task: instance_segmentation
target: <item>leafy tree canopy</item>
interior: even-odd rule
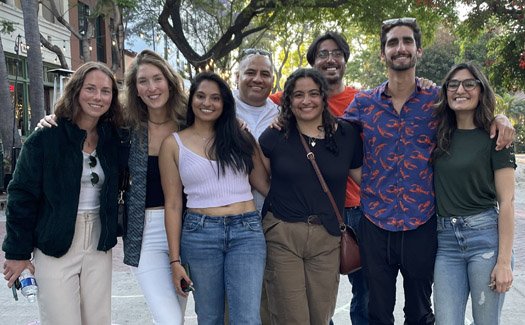
[[[195,67],[201,69],[208,67],[211,60],[217,61],[242,45],[244,39],[254,34],[269,30],[280,24],[302,23],[308,21],[314,23],[313,31],[320,31],[328,27],[360,26],[362,33],[377,35],[382,21],[387,18],[409,16],[417,17],[430,40],[437,23],[445,17],[453,16],[453,10],[448,7],[439,8],[426,5],[417,1],[403,0],[392,2],[345,0],[244,1],[237,0],[223,1],[202,1],[166,0],[159,18],[160,25],[188,61]]]

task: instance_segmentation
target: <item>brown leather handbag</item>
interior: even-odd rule
[[[329,188],[328,187],[316,162],[314,153],[311,151],[304,138],[299,131],[299,136],[307,154],[307,158],[311,163],[315,171],[323,190],[327,195],[338,220],[341,233],[340,256],[340,274],[349,274],[361,269],[361,262],[359,248],[357,241],[357,238],[353,229],[345,224]]]

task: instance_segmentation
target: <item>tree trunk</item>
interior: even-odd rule
[[[14,140],[15,146],[19,147],[21,144],[20,137],[14,126],[14,106],[9,91],[9,83],[7,77],[7,72],[6,63],[3,46],[2,45],[1,32],[0,35],[0,76],[4,76],[0,80],[0,122],[0,137],[3,144],[4,154],[4,158],[7,158],[7,161],[10,161],[13,144],[13,136]],[[10,169],[5,171],[10,173]],[[7,166],[3,167],[7,169]]]
[[[93,38],[94,34],[94,29],[93,24],[91,19],[88,19],[87,30],[85,34],[84,35],[83,34],[81,39],[82,43],[82,54],[84,62],[87,62],[92,61],[91,52],[92,51],[91,40]]]
[[[27,51],[27,56],[29,80],[30,85],[29,90],[29,100],[31,111],[31,118],[30,129],[34,128],[40,120],[45,116],[44,103],[43,69],[43,64],[40,43],[40,35],[38,21],[38,3],[32,0],[22,0],[21,2],[24,20],[24,25],[26,42],[29,47]]]
[[[124,41],[122,15],[120,7],[119,7],[116,2],[113,5],[113,10],[114,24],[113,29],[111,33],[112,45],[112,52],[114,53],[114,57],[118,60],[112,60],[112,71],[116,72],[123,64],[123,55]]]

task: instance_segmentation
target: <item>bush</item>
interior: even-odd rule
[[[517,124],[514,126],[516,131],[515,148],[515,152],[518,153],[525,153],[525,126],[522,124]]]

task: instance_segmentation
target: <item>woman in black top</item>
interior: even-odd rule
[[[283,124],[282,130],[268,129],[259,138],[265,166],[271,175],[270,190],[265,203],[266,216],[263,221],[268,253],[265,275],[265,284],[269,300],[269,308],[273,324],[328,324],[334,310],[339,280],[339,256],[340,234],[337,218],[327,197],[323,191],[299,137],[306,139],[342,214],[344,207],[346,179],[349,173],[359,184],[362,164],[362,145],[358,130],[351,124],[336,120],[328,111],[326,82],[318,71],[311,69],[299,69],[288,78],[284,89],[280,119]]]

